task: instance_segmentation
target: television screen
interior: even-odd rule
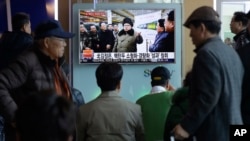
[[[125,63],[175,63],[175,10],[173,9],[120,9],[121,10],[113,9],[95,9],[97,10],[89,9],[81,9],[79,12],[79,60],[80,64],[89,63],[114,62]]]

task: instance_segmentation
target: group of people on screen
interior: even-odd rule
[[[84,23],[80,23],[80,52],[86,49],[91,49],[95,52],[138,52],[137,44],[143,44],[143,38],[140,32],[135,31],[133,27],[134,24],[131,18],[125,17],[122,22],[123,29],[119,30],[118,24],[108,24],[105,22],[100,22],[98,27],[94,24],[89,25],[89,31]],[[157,34],[154,43],[150,44],[149,51],[152,52],[174,52],[174,35],[175,37],[174,30],[174,11],[170,11],[166,19],[158,19],[156,27]]]
[[[12,20],[13,31],[5,32],[0,40],[0,66],[0,136],[2,141],[161,141],[180,140],[189,141],[193,140],[200,141],[230,141],[230,125],[250,125],[250,90],[249,86],[250,80],[250,45],[249,41],[250,29],[249,23],[241,32],[233,31],[237,34],[234,38],[236,45],[230,48],[219,36],[221,25],[219,14],[211,7],[203,6],[194,10],[184,23],[184,26],[190,30],[190,37],[195,47],[195,56],[192,68],[187,74],[183,82],[183,86],[177,89],[171,85],[171,74],[167,65],[153,67],[151,73],[151,91],[138,99],[135,103],[123,98],[120,94],[123,85],[122,81],[124,72],[122,65],[114,62],[104,62],[98,65],[95,72],[96,82],[101,90],[100,96],[85,104],[81,93],[74,94],[74,89],[69,86],[67,64],[65,69],[64,49],[67,45],[65,40],[73,38],[76,34],[64,31],[59,21],[49,19],[41,22],[36,28],[33,37],[31,33],[29,16],[24,13],[17,13]],[[140,34],[135,31],[132,32],[133,22],[128,18],[124,18],[123,23],[124,28],[116,34],[117,45],[121,39],[127,40],[122,36],[129,36],[138,42],[143,40]],[[168,31],[166,38],[172,34],[173,28],[167,28],[166,24],[175,27],[170,15],[164,23],[165,30],[162,29],[163,23],[162,19],[158,21],[158,28],[161,28],[161,32]],[[99,46],[103,43],[107,43],[102,49],[106,51],[123,50],[122,45],[113,47],[109,41],[100,41]],[[100,23],[101,34],[113,36],[112,32],[107,31],[106,23]],[[243,25],[235,13],[230,26],[239,26]],[[244,14],[250,23],[250,12]],[[92,26],[92,30],[97,32],[96,27]]]

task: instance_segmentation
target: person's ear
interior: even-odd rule
[[[168,91],[170,86],[168,82],[165,87]]]
[[[121,88],[121,81],[120,81],[117,86],[117,89],[120,90]]]
[[[46,37],[43,39],[43,43],[46,48],[49,48],[50,40],[48,37]]]
[[[204,32],[206,31],[206,26],[202,23],[201,22],[200,29],[203,33]]]

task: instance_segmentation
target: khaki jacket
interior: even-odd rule
[[[77,117],[77,141],[144,141],[144,130],[143,126],[142,119],[141,109],[139,105],[135,104],[123,99],[116,91],[108,91],[101,94],[94,100],[80,107]]]

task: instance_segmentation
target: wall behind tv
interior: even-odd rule
[[[18,12],[24,12],[29,14],[30,15],[31,23],[31,27],[33,32],[35,28],[40,21],[46,19],[50,18],[54,18],[54,13],[50,14],[52,13],[46,8],[46,4],[54,4],[54,0],[11,0],[10,3],[11,15],[13,15]],[[6,4],[5,0],[0,0],[0,33],[1,33],[8,29],[7,24],[8,26],[7,17]]]

